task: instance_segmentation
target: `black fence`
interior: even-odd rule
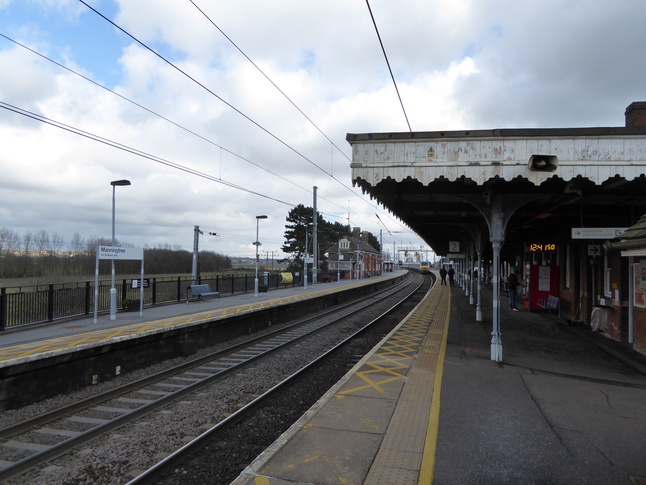
[[[88,316],[94,312],[95,281],[67,283],[0,288],[0,330],[38,323],[52,322],[59,319]],[[254,292],[255,274],[225,275],[201,276],[195,283],[190,276],[144,278],[144,306],[186,301],[188,294],[188,286],[192,284],[209,284],[212,290],[220,292],[222,296]],[[117,291],[117,308],[124,310],[140,310],[140,296],[139,279],[122,279],[114,284]],[[300,276],[289,273],[268,273],[259,275],[259,291],[266,291],[272,288],[280,288],[303,285],[302,273]],[[109,302],[111,281],[99,281],[97,297],[97,313],[109,313]],[[336,273],[318,273],[317,278],[320,282],[336,280]],[[308,282],[313,275],[308,274]],[[291,274],[291,278],[282,276]]]

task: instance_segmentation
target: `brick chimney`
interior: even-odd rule
[[[626,108],[625,115],[625,120],[626,127],[646,127],[646,102],[633,102]]]

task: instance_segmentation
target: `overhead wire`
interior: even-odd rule
[[[125,101],[134,105],[182,130],[187,132],[216,147],[244,161],[253,165],[262,170],[306,191],[311,190],[303,187],[249,159],[205,137],[182,125],[115,91],[74,70],[39,52],[15,40],[0,32],[1,37],[25,49],[67,71],[120,98]]]
[[[0,107],[6,110],[63,130],[106,145],[161,164],[223,185],[232,188],[276,202],[292,207],[299,205],[292,202],[288,202],[244,187],[227,181],[169,160],[114,141],[47,117],[10,104],[0,100]]]
[[[0,32],[0,37],[5,39],[63,69],[124,100],[188,133],[195,136],[208,143],[278,178],[309,193],[311,189],[300,185],[239,154],[209,139],[157,112],[111,89],[84,75],[33,49]],[[341,208],[343,207],[333,201],[321,196],[322,199]]]
[[[145,49],[149,51],[168,65],[179,72],[193,82],[236,112],[287,148],[302,158],[335,181],[348,190],[355,196],[360,197],[353,190],[317,164],[286,142],[227,101],[182,69],[130,33],[83,0],[78,1],[98,15],[117,29],[129,37]],[[365,200],[361,199],[363,203],[367,203]]]
[[[229,182],[213,176],[119,143],[45,117],[2,102],[3,108],[70,132],[130,153],[222,184],[240,190],[287,205],[294,206],[295,204],[283,201]],[[116,92],[54,60],[0,33],[3,38],[20,46],[66,70],[140,108],[209,143],[289,183],[307,191],[307,189],[216,143],[211,140],[132,100]],[[144,47],[159,57],[237,112],[302,157],[348,189],[344,184],[296,150],[291,147],[240,111],[228,103],[159,54],[145,45],[84,2],[79,0],[85,5]],[[332,143],[337,150],[341,151],[289,98],[282,90],[265,75],[268,81],[272,83],[296,108],[311,123]],[[341,207],[333,201],[320,197],[324,200]],[[244,52],[240,51],[249,61],[253,63]]]
[[[389,71],[391,76],[392,81],[403,112],[404,116],[410,132],[412,132],[412,130],[405,108],[391,67],[386,52],[377,24],[375,19],[370,5],[369,0],[366,0],[366,2],[380,45]]]
[[[253,67],[257,69],[270,84],[275,87],[282,96],[322,135],[330,142],[332,146],[338,150],[349,162],[351,159],[322,131],[292,99],[269,77],[231,38],[192,0],[188,0],[235,48],[242,55],[251,63]],[[330,173],[332,177],[334,176]]]
[[[195,78],[140,40],[87,3],[83,0],[77,0],[81,3],[94,12],[137,43],[160,59],[165,63],[177,71],[223,103],[261,130],[287,148],[305,160],[313,166],[327,175],[330,176],[329,172],[322,168],[306,156],[290,145],[268,129],[234,106]]]
[[[78,1],[119,30],[174,69],[176,70],[239,114],[263,131],[325,174],[348,190],[355,196],[360,196],[349,187],[301,153],[293,147],[240,110],[225,100],[202,83],[177,66],[169,60],[130,33],[83,0]],[[379,208],[369,203],[363,199],[361,199],[363,203],[367,203],[374,209],[379,210]]]
[[[205,173],[148,153],[80,129],[18,107],[0,100],[0,108],[10,111],[46,124],[101,143],[106,145],[150,160],[185,172],[233,188],[286,205],[294,207],[298,204],[284,201],[235,184]]]
[[[352,161],[308,116],[258,65],[216,24],[193,0],[188,0],[225,38],[259,73],[298,111],[314,128],[330,142],[331,146],[337,149],[348,161]],[[329,176],[334,179],[337,180],[330,171]],[[396,83],[395,88],[397,89]]]

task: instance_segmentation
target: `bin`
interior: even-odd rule
[[[591,325],[592,331],[598,331],[603,332],[607,330],[608,308],[604,307],[597,307],[599,306],[593,308],[591,316]]]
[[[281,284],[291,284],[293,281],[293,277],[292,273],[282,272],[284,273],[280,273],[281,279]]]

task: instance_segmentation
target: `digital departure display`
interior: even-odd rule
[[[555,251],[557,247],[556,244],[550,243],[531,243],[529,246],[529,250],[533,252]]]

